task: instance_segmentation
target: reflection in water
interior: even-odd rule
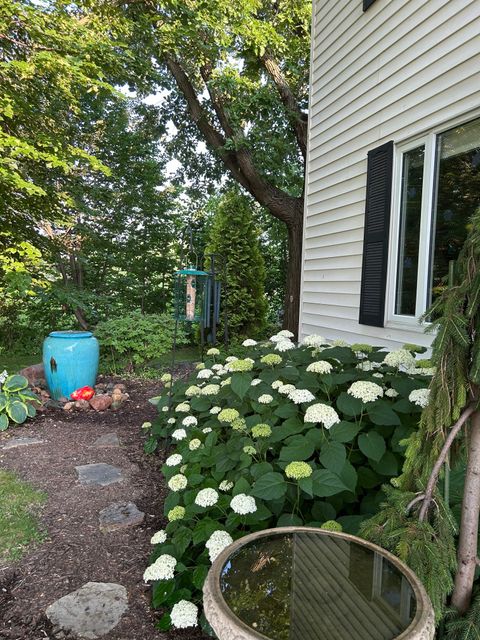
[[[361,545],[323,534],[302,532],[302,533],[264,537],[239,549],[222,568],[221,587],[225,600],[235,615],[252,628],[272,640],[391,640],[405,630],[415,615],[415,598],[407,579],[386,559]]]

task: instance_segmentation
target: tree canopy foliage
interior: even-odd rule
[[[296,332],[298,316],[303,208],[303,179],[306,148],[310,18],[311,2],[304,0],[279,0],[275,2],[244,0],[234,3],[223,0],[210,0],[200,3],[191,0],[154,2],[140,0],[116,4],[94,3],[100,15],[119,15],[135,26],[135,35],[141,35],[144,48],[154,61],[158,72],[156,88],[165,94],[161,112],[175,124],[177,132],[168,146],[182,162],[181,176],[196,182],[200,176],[219,176],[225,170],[271,214],[286,224],[288,229],[289,257],[286,291],[285,324]],[[207,152],[198,155],[198,139],[205,141]]]

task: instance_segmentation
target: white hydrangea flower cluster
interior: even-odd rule
[[[398,393],[396,390],[392,388],[389,388],[384,391],[385,396],[392,398],[398,397],[399,394]]]
[[[403,367],[407,369],[411,368],[415,366],[415,359],[411,352],[405,349],[399,349],[386,354],[383,362],[388,366],[393,367],[398,369]]]
[[[225,369],[229,372],[244,372],[253,370],[253,365],[254,361],[250,358],[240,359],[237,358],[236,360],[232,361],[225,365]]]
[[[282,330],[278,332],[277,332],[276,336],[278,336],[281,338],[286,338],[288,339],[294,337],[294,335],[291,331],[287,330]]]
[[[143,575],[144,582],[158,580],[169,580],[174,578],[174,570],[178,561],[174,557],[168,554],[162,554],[157,558],[153,564],[147,567]]]
[[[219,490],[225,492],[226,492],[233,488],[234,484],[233,482],[226,480],[224,480],[220,482],[219,486]]]
[[[193,416],[186,416],[182,421],[182,425],[186,427],[195,426],[197,426],[198,422],[197,418]]]
[[[177,406],[175,410],[177,412],[183,413],[187,413],[190,411],[190,407],[189,403],[185,402],[183,402],[178,405]]]
[[[258,386],[256,385],[261,384],[262,380],[258,378],[257,378],[253,380],[252,379],[251,386]]]
[[[215,348],[213,347],[207,350],[207,355],[211,356],[215,356],[220,354],[220,352],[218,348]]]
[[[198,610],[197,606],[192,602],[185,600],[181,600],[173,606],[170,613],[170,617],[172,624],[175,628],[180,629],[197,626]]]
[[[8,373],[6,369],[1,373],[0,374],[0,384],[3,384],[6,380],[8,377]]]
[[[204,427],[206,428],[202,429],[202,433],[207,434],[211,432],[212,432],[212,428],[208,427]]]
[[[262,404],[269,404],[273,401],[273,397],[271,395],[267,394],[263,394],[258,398],[258,402]]]
[[[285,384],[283,385],[282,385],[277,389],[280,394],[288,396],[291,392],[295,390],[297,388],[292,384]]]
[[[314,401],[315,397],[309,390],[305,389],[294,389],[288,394],[288,398],[296,404],[300,404],[309,402]]]
[[[225,360],[226,363],[230,363],[235,361],[238,360],[238,357],[234,356],[227,356]]]
[[[409,368],[408,373],[414,375],[419,375],[432,376],[434,375],[436,371],[436,367],[414,367],[410,369]]]
[[[333,366],[329,361],[321,360],[310,363],[307,367],[306,371],[321,374],[328,374],[333,370]]]
[[[363,360],[363,361],[357,364],[356,367],[359,370],[366,372],[368,372],[378,368],[381,367],[381,363],[374,362],[367,360]]]
[[[196,385],[190,385],[185,392],[185,396],[192,397],[200,395],[201,391],[200,387]]]
[[[211,408],[209,412],[210,414],[215,415],[221,412],[221,407],[217,406],[215,406]]]
[[[170,467],[175,466],[176,466],[182,463],[183,459],[182,455],[177,453],[178,454],[173,454],[168,457],[165,462],[166,465]]]
[[[175,440],[180,441],[186,438],[187,436],[185,429],[176,429],[172,434],[172,438]]]
[[[220,530],[216,530],[212,534],[205,544],[205,545],[209,552],[210,561],[213,563],[214,561],[223,550],[231,544],[233,543],[233,539],[228,532]]]
[[[230,503],[230,506],[235,513],[242,515],[246,515],[250,513],[255,513],[257,509],[255,498],[242,493],[233,497]]]
[[[280,352],[284,352],[295,348],[295,344],[291,341],[287,339],[283,339],[283,340],[278,341],[275,346],[275,350]]]
[[[247,339],[242,342],[242,346],[247,347],[252,347],[257,345],[257,341],[256,341],[252,339]]]
[[[305,337],[302,342],[303,345],[309,347],[313,347],[317,348],[322,346],[322,345],[326,343],[326,342],[325,338],[319,335],[315,334],[311,334],[311,335]]]
[[[204,396],[208,396],[217,395],[220,389],[220,385],[216,384],[207,384],[201,391],[201,395]]]
[[[409,395],[409,401],[413,403],[422,408],[424,408],[429,404],[430,389],[417,389],[412,391]]]
[[[204,488],[198,492],[195,498],[195,502],[198,506],[205,507],[214,506],[218,501],[219,495],[215,489],[211,488]]]
[[[272,382],[271,387],[272,389],[277,390],[284,385],[283,381],[279,380],[275,380],[277,381]]]
[[[364,403],[372,402],[383,396],[383,388],[379,385],[373,382],[365,381],[356,381],[348,388],[347,393],[353,397],[359,399]]]
[[[162,408],[162,412],[168,412],[169,409],[168,406],[163,406]]]
[[[384,376],[383,374],[379,372],[376,372],[372,374],[372,377],[381,378],[385,377]]]
[[[166,541],[167,537],[166,531],[162,530],[158,530],[151,538],[150,543],[153,544],[162,544]]]
[[[341,347],[348,346],[348,342],[342,339],[336,339],[332,341],[332,346],[339,346]]]
[[[206,368],[201,370],[200,370],[196,377],[199,379],[209,379],[215,373],[210,369]]]
[[[189,443],[189,450],[193,451],[199,449],[201,446],[201,440],[197,438],[193,438]]]
[[[215,372],[218,372],[223,370],[224,368],[222,364],[217,363],[217,364],[212,365],[211,369]]]
[[[228,378],[222,381],[220,386],[223,387],[230,384],[231,382],[231,377],[228,377]]]
[[[334,408],[322,403],[318,403],[308,407],[305,414],[304,421],[306,423],[321,423],[325,428],[329,429],[334,425],[340,422],[340,417]]]
[[[182,473],[172,476],[168,482],[168,486],[172,492],[176,492],[184,490],[187,486],[188,482],[186,477]]]
[[[172,417],[167,420],[167,424],[174,425],[176,421],[175,418]]]

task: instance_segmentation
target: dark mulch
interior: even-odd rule
[[[0,444],[10,437],[27,436],[41,437],[45,443],[0,452],[0,466],[14,471],[38,488],[47,491],[48,499],[40,514],[40,524],[47,534],[45,542],[30,550],[15,564],[2,563],[0,567],[0,638],[8,640],[58,638],[44,614],[46,607],[57,599],[91,581],[120,583],[128,590],[129,609],[117,627],[105,636],[105,640],[193,640],[203,637],[194,630],[163,633],[155,629],[156,614],[150,607],[150,589],[141,579],[151,551],[150,536],[164,525],[162,503],[165,493],[165,487],[160,474],[161,456],[146,456],[143,451],[142,423],[155,417],[156,409],[146,401],[159,392],[159,385],[149,381],[126,381],[130,399],[117,411],[67,413],[61,410],[51,410],[33,422],[0,435]],[[98,525],[98,512],[111,503],[124,500],[135,502],[140,510],[146,512],[143,525],[111,533],[101,534]],[[80,486],[74,466],[104,461],[121,468],[125,481],[105,487]],[[121,442],[121,448],[95,448],[91,446],[99,435],[116,432]]]

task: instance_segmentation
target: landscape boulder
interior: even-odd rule
[[[89,402],[91,407],[96,411],[103,411],[109,408],[112,404],[112,397],[106,394],[97,395],[93,396]]]

